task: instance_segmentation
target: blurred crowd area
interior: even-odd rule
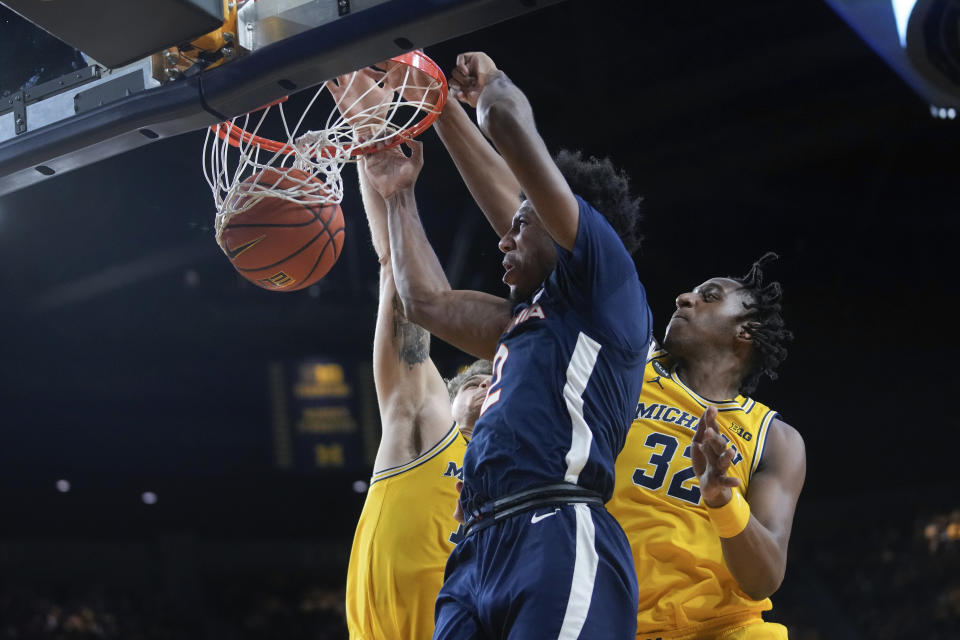
[[[845,515],[841,512],[823,516],[823,526],[811,527],[801,519],[795,529],[784,587],[774,597],[774,610],[769,617],[789,626],[791,640],[871,639],[875,640],[960,640],[960,509],[944,513],[930,512],[914,517],[898,517],[898,512],[910,512],[911,506],[893,498],[887,503],[881,502],[864,505],[879,517],[872,522],[853,510]]]
[[[309,584],[291,575],[269,575],[212,581],[204,587],[204,597],[199,607],[185,607],[159,592],[137,591],[91,586],[52,586],[45,588],[25,588],[5,584],[0,592],[0,640],[189,640],[196,639],[251,640],[341,640],[347,638],[343,590]]]
[[[960,636],[960,510],[903,519],[890,517],[884,525],[865,525],[866,520],[854,514],[822,516],[822,523],[833,522],[833,527],[801,525],[795,531],[786,581],[774,598],[775,608],[767,617],[788,626],[792,640],[833,640],[856,639],[887,640],[957,640]],[[177,586],[169,581],[154,587],[97,586],[77,581],[29,580],[30,584],[0,576],[0,640],[100,639],[151,640],[206,638],[221,640],[322,640],[347,638],[344,611],[344,568],[321,572],[263,571],[200,578],[196,584]]]

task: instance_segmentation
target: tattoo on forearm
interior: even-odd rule
[[[393,339],[400,359],[411,368],[415,365],[423,362],[427,359],[429,351],[429,333],[421,327],[408,321],[404,314],[402,303],[398,294],[393,296]]]

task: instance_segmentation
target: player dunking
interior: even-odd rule
[[[624,520],[634,551],[641,586],[638,637],[783,638],[786,632],[780,625],[763,624],[759,612],[771,607],[765,596],[774,590],[782,578],[793,510],[803,478],[803,444],[795,430],[774,418],[776,412],[741,396],[720,404],[719,419],[708,418],[704,423],[719,424],[723,440],[732,439],[732,474],[753,506],[755,520],[763,523],[768,541],[775,541],[775,553],[762,553],[762,563],[752,556],[734,580],[735,564],[710,573],[700,581],[685,583],[681,576],[723,564],[723,549],[733,543],[720,543],[701,506],[699,520],[670,553],[683,562],[672,567],[673,577],[655,553],[690,518],[683,516],[683,500],[700,499],[694,466],[705,486],[715,485],[720,469],[716,463],[708,473],[699,462],[691,468],[686,441],[678,451],[662,425],[683,425],[674,429],[689,440],[698,415],[709,402],[664,370],[667,356],[664,351],[654,351],[629,444],[618,461],[617,497],[608,506]],[[520,201],[515,180],[456,102],[449,102],[435,126],[476,200],[499,235],[504,233]],[[739,332],[748,317],[751,337],[737,336],[740,350],[749,343],[750,370],[740,390],[749,394],[762,372],[770,375],[785,353],[781,345],[786,336],[779,313],[779,287],[775,284],[763,287],[760,263],[742,279],[737,294],[729,298],[750,305],[750,309],[725,306],[726,322],[719,339],[725,351],[731,328]],[[719,362],[709,345],[718,341],[715,328],[712,335],[698,332],[702,342],[690,361],[703,374],[719,368],[714,378],[722,380],[730,362]],[[704,306],[716,305],[721,296],[707,284],[678,298],[678,304],[690,304],[690,295],[702,297]],[[637,499],[637,489],[660,489],[660,494],[647,501]],[[700,598],[703,592],[721,593],[706,605]],[[643,427],[651,420],[660,422],[661,432]],[[560,164],[574,162],[577,157],[561,153]],[[779,493],[773,509],[770,505],[771,486]],[[783,447],[796,465],[784,465]],[[741,463],[745,457],[751,461],[744,478]],[[749,485],[755,468],[759,481]],[[647,582],[648,575],[661,577]]]
[[[775,418],[773,410],[741,396],[719,404],[718,418],[705,420],[733,442],[732,472],[714,463],[706,477],[698,461],[696,475],[687,449],[699,416],[710,403],[670,374],[666,352],[657,349],[648,369],[635,423],[617,463],[617,489],[608,509],[623,522],[634,553],[640,590],[638,638],[723,638],[727,640],[782,638],[786,632],[782,626],[763,622],[759,612],[771,608],[768,596],[782,580],[793,510],[804,476],[804,445],[795,430]],[[690,346],[674,345],[676,352],[689,354],[687,367],[698,371],[694,384],[723,381],[731,369],[730,359],[746,360],[735,367],[745,374],[739,392],[750,393],[762,373],[771,375],[786,353],[781,344],[788,338],[779,313],[780,288],[777,284],[762,285],[763,258],[745,278],[713,280],[678,298],[678,305],[694,307],[700,298],[705,309],[712,309],[713,326],[691,325],[698,328]],[[500,161],[457,103],[449,103],[435,127],[493,228],[502,234],[509,228],[509,216],[503,212],[515,210],[521,200],[497,166]],[[686,503],[699,498],[699,481],[714,487],[724,472],[739,480],[742,493],[766,531],[756,552],[731,558],[725,565],[723,550],[734,542],[721,542],[709,520],[708,509]],[[565,175],[579,171],[577,156],[562,152],[557,158]],[[739,282],[735,294],[723,298],[714,286]],[[669,335],[676,340],[685,333],[677,326],[687,316],[680,312]],[[684,508],[699,514],[693,528],[683,529],[690,520]],[[706,605],[701,598],[706,591],[716,595]],[[685,581],[691,572],[704,577],[699,581]],[[676,564],[656,560],[666,553]],[[682,445],[675,449],[675,436],[681,436]],[[673,534],[685,530],[682,543]],[[717,398],[732,393],[724,388]],[[732,346],[731,332],[738,334]],[[663,545],[672,539],[677,546]],[[723,510],[713,518],[723,519]]]
[[[764,284],[762,266],[775,255],[767,254],[742,278],[713,278],[676,298],[676,310],[667,327],[663,351],[652,347],[636,417],[617,465],[617,485],[608,507],[624,528],[631,543],[639,583],[638,640],[779,640],[788,637],[784,626],[764,622],[760,613],[772,607],[768,598],[782,582],[794,510],[805,476],[804,444],[797,431],[776,417],[777,412],[741,394],[751,393],[761,375],[775,376],[774,370],[787,353],[782,344],[791,336],[782,326],[779,283]]]
[[[410,640],[431,637],[434,626],[434,607],[448,556],[460,534],[453,515],[464,452],[489,384],[491,369],[490,361],[477,361],[446,384],[429,356],[429,333],[405,318],[394,282],[384,204],[380,196],[369,187],[361,169],[359,184],[373,244],[381,265],[378,313],[374,341],[374,377],[383,429],[371,483],[355,535],[348,569],[346,607],[350,640]],[[331,90],[342,96],[340,86]]]
[[[481,129],[493,142],[527,197],[500,241],[510,301],[479,292],[451,290],[419,223],[412,191],[422,160],[420,144],[412,142],[410,159],[394,149],[365,159],[371,185],[386,199],[394,273],[407,316],[436,335],[477,356],[494,356],[494,376],[464,460],[464,484],[461,501],[467,517],[466,537],[452,553],[438,601],[435,638],[634,638],[636,622],[636,584],[629,548],[623,532],[602,506],[613,490],[613,462],[624,440],[640,389],[650,329],[650,313],[630,255],[634,247],[637,203],[630,199],[612,199],[615,208],[601,213],[575,195],[546,150],[525,97],[484,54],[463,54],[453,75],[461,98],[477,106]]]

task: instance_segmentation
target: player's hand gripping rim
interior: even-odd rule
[[[412,189],[416,182],[423,165],[422,143],[415,140],[406,140],[403,145],[384,149],[384,143],[375,144],[376,152],[363,156],[361,169],[365,172],[371,186],[386,200],[395,194],[403,190]],[[406,155],[403,150],[403,146],[410,148],[410,156]]]
[[[475,108],[483,90],[490,80],[501,73],[493,61],[487,54],[480,52],[469,52],[458,55],[456,66],[450,73],[449,89],[456,99]]]

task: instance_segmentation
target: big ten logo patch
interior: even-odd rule
[[[753,434],[735,422],[732,422],[729,428],[730,431],[735,434],[741,438],[746,442],[752,441]]]
[[[297,281],[285,273],[281,271],[269,277],[257,281],[266,287],[285,288],[295,283]]]

